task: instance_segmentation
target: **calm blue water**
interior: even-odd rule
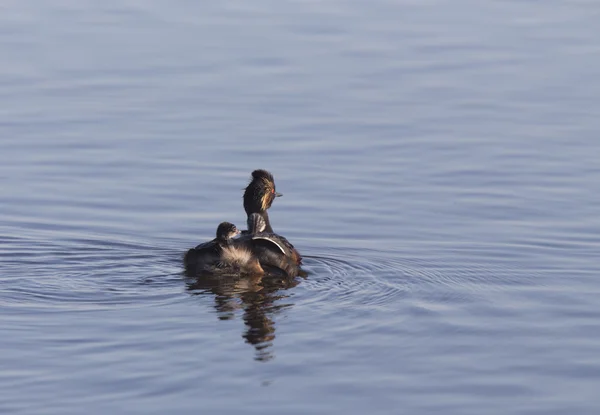
[[[262,414],[597,414],[600,410],[600,191],[600,3],[593,1],[304,1],[42,1],[4,3],[0,15],[0,311],[0,414],[100,414],[229,413]],[[225,220],[244,225],[241,192],[255,168],[270,169],[282,194],[270,211],[273,226],[304,254],[308,276],[287,285],[253,281],[211,285],[183,277],[181,256],[186,249],[212,237],[218,223]]]

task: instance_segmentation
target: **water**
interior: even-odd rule
[[[5,3],[0,14],[0,138],[0,313],[0,413],[12,414],[197,413],[243,413],[596,414],[600,409],[599,211],[600,55],[600,6],[594,1],[400,1],[348,2],[236,1],[202,4],[190,1],[32,2]],[[272,170],[281,193],[270,212],[274,229],[291,240],[305,257],[307,276],[291,283],[244,281],[211,285],[182,276],[181,254],[188,248],[211,238],[220,220],[244,225],[241,192],[254,168]]]

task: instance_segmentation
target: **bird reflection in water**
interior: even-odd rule
[[[277,276],[261,277],[222,276],[216,277],[204,276],[200,277],[187,275],[186,282],[188,292],[193,295],[214,295],[215,301],[214,306],[218,313],[221,320],[230,320],[234,318],[237,310],[243,309],[243,319],[247,328],[242,336],[248,344],[254,345],[256,352],[255,360],[268,361],[274,357],[272,347],[275,336],[275,323],[272,318],[282,309],[293,306],[290,302],[282,305],[281,301],[291,296],[285,292],[290,288],[295,287],[298,283],[298,279]]]

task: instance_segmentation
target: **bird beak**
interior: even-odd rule
[[[278,192],[275,192],[275,197],[279,197],[283,196],[283,194]]]

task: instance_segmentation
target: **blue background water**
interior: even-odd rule
[[[596,414],[600,411],[599,195],[600,171],[600,3],[593,1],[287,1],[31,1],[4,3],[0,15],[0,315],[0,413],[15,414],[196,413],[303,414],[307,413]],[[206,286],[183,277],[180,257],[187,248],[211,238],[219,221],[228,220],[243,226],[242,190],[255,167],[273,171],[280,197],[269,212],[275,229],[293,242],[306,258],[308,277],[286,287],[239,281],[238,285]]]

